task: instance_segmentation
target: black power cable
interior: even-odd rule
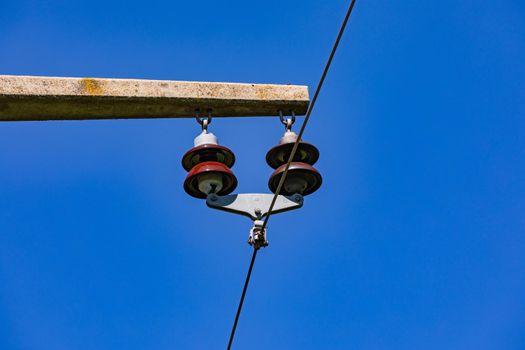
[[[310,117],[327,74],[350,16],[353,10],[356,0],[352,0],[350,4],[343,22],[341,26],[337,37],[315,92],[306,114],[305,119],[302,125],[296,141],[286,165],[285,170],[279,182],[262,227],[262,231],[264,231],[266,227],[275,204],[286,178],[291,163],[297,151],[298,146]],[[234,339],[236,329],[246,293],[249,283],[253,267],[257,254],[258,249],[254,248],[246,279],[234,322],[231,333],[227,349],[230,350]]]
[[[321,77],[313,97],[306,114],[305,119],[302,125],[288,160],[283,174],[279,182],[268,211],[268,214],[265,218],[262,228],[263,231],[266,227],[279,194],[285,181],[291,163],[296,153],[303,134],[322,87],[331,64],[346,26],[355,4],[356,0],[352,0],[340,29]]]
[[[253,267],[256,257],[258,249],[254,247],[254,250],[249,267],[242,294],[241,297],[238,307],[235,319],[231,333],[227,349],[230,350],[232,345],[237,325],[243,304],[246,293],[250,279]]]

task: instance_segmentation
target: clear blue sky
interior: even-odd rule
[[[322,156],[317,166],[325,178],[322,189],[308,198],[302,210],[272,217],[269,227],[270,247],[260,252],[235,341],[235,349],[525,349],[525,3],[521,1],[359,1],[304,137],[319,146]],[[0,123],[0,350],[225,349],[251,253],[246,241],[250,222],[244,218],[209,210],[203,202],[186,196],[181,186],[185,175],[179,160],[199,130],[191,120]],[[3,1],[0,6],[0,74],[46,75],[307,84],[313,92],[347,5],[347,1],[120,1]],[[264,162],[265,152],[279,140],[283,126],[275,119],[215,120],[210,129],[237,154],[238,191],[264,193],[271,169]]]

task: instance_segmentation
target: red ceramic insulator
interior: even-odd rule
[[[316,191],[322,185],[322,178],[319,172],[309,164],[300,162],[291,162],[285,181],[281,189],[280,194],[285,195],[290,195],[298,193],[304,196],[308,195]],[[272,193],[276,192],[279,182],[285,170],[286,164],[283,164],[274,171],[269,180],[268,185]]]
[[[227,195],[234,191],[237,186],[237,180],[231,169],[222,163],[211,161],[196,164],[189,172],[184,182],[184,190],[191,196],[198,198],[207,198],[207,193],[202,192],[199,188],[199,182],[203,180],[203,175],[216,175],[222,183],[222,188],[215,193],[218,195]]]
[[[274,169],[276,169],[280,166],[287,163],[295,143],[284,143],[273,147],[267,152],[266,159],[268,165]],[[292,161],[306,163],[312,165],[316,163],[319,158],[319,152],[317,148],[313,145],[309,143],[301,141],[298,146],[297,150]]]
[[[185,153],[182,159],[182,165],[185,170],[189,171],[196,165],[200,163],[212,161],[221,163],[231,168],[235,162],[235,157],[233,152],[228,148],[220,145],[210,144],[204,144],[199,146],[198,146],[191,149]]]

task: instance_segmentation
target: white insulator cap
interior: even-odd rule
[[[280,144],[291,143],[295,143],[297,139],[297,135],[295,132],[291,131],[286,131],[282,138],[280,140]]]
[[[216,145],[218,144],[218,140],[216,136],[212,133],[209,133],[205,130],[203,130],[202,133],[197,136],[194,140],[194,145],[195,147],[200,146],[204,144],[212,144]]]

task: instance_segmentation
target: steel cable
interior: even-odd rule
[[[231,333],[227,349],[230,350],[232,345],[236,329],[241,311],[248,286],[250,279],[253,267],[257,254],[258,249],[253,248],[255,249],[254,250],[249,267],[247,275],[244,286],[239,304],[234,322]]]
[[[312,112],[328,72],[342,36],[354,7],[356,0],[352,0],[348,9],[346,15],[342,24],[335,42],[333,46],[329,57],[313,97],[306,114],[305,118],[293,147],[278,185],[268,211],[268,214],[265,219],[262,227],[263,231],[266,227],[279,194],[286,179],[290,165],[296,153],[303,134]]]
[[[298,136],[288,160],[283,174],[279,182],[262,227],[262,230],[265,230],[279,194],[286,179],[290,165],[297,151],[299,144],[316,102],[332,62],[349,19],[354,7],[356,0],[352,0],[346,13],[345,17],[338,34],[321,77],[311,102],[308,109],[303,123],[299,132]],[[257,254],[258,249],[254,249],[241,297],[232,329],[227,349],[230,350],[234,339],[235,333],[245,297],[251,276],[253,267]]]

